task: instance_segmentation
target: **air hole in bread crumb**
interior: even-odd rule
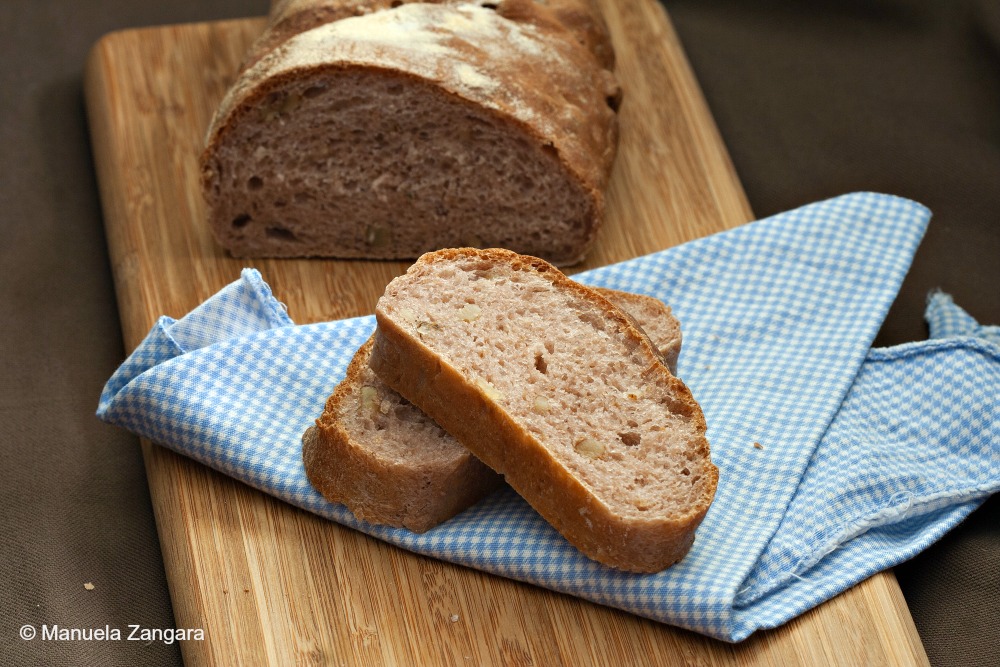
[[[253,176],[248,179],[247,186],[249,190],[253,191],[260,190],[263,186],[263,181],[259,176]]]
[[[622,98],[622,95],[619,93],[614,95],[610,95],[606,97],[606,102],[609,108],[616,112],[619,110]]]
[[[545,359],[543,354],[539,352],[535,354],[535,361],[534,366],[540,373],[545,374],[547,373],[547,363]]]
[[[312,86],[303,91],[303,97],[311,99],[317,97],[322,94],[326,92],[328,88],[325,86]]]
[[[685,476],[691,475],[690,474],[690,470],[686,467],[681,470],[681,474]]]
[[[618,435],[623,444],[630,447],[638,446],[641,442],[641,435],[637,432],[625,432],[623,433],[619,433]]]
[[[245,227],[252,219],[249,214],[241,214],[232,220],[232,226],[237,229]]]
[[[294,233],[286,228],[277,226],[266,227],[265,232],[266,236],[270,239],[285,241],[296,241],[297,239]]]
[[[498,6],[498,4],[497,3],[484,3],[480,6],[487,9],[496,10]]]
[[[404,4],[402,0],[392,0],[394,1],[390,3],[390,8],[397,8]]]

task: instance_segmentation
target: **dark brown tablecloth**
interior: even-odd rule
[[[0,392],[0,664],[99,665],[179,664],[176,643],[25,641],[17,636],[23,624],[81,628],[174,626],[139,449],[132,436],[99,423],[93,416],[101,386],[124,356],[83,109],[81,73],[87,50],[104,33],[119,28],[264,14],[268,0],[86,0],[3,0],[0,4]],[[929,233],[877,343],[887,345],[924,337],[922,311],[927,290],[942,287],[982,322],[1000,323],[1000,4],[990,0],[827,0],[820,2],[736,2],[732,0],[665,0],[757,215],[764,216],[822,198],[861,189],[891,192],[920,200],[936,212]],[[995,498],[943,541],[896,571],[933,664],[1000,665],[1000,505]]]

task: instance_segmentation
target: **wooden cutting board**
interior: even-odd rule
[[[740,645],[729,645],[567,596],[408,553],[294,508],[145,440],[143,451],[178,628],[203,628],[205,639],[181,644],[187,664],[482,665],[661,665],[665,664],[830,665],[927,664],[927,659],[892,574],[882,573],[776,631],[760,633]],[[386,283],[405,269],[405,262],[233,260],[210,237],[197,184],[197,159],[205,129],[245,50],[264,25],[260,18],[239,21],[150,28],[110,34],[97,43],[87,64],[85,88],[108,241],[124,335],[128,349],[134,349],[160,314],[181,316],[251,266],[258,268],[298,323],[369,314]],[[583,269],[634,257],[742,224],[753,215],[669,20],[655,0],[602,0],[618,55],[617,71],[627,95],[621,111],[621,149],[611,185],[607,223]]]

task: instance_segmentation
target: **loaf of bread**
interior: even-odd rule
[[[593,290],[573,282],[548,263],[504,250],[463,248],[428,253],[388,285],[376,308],[377,327],[369,367],[389,386],[419,408],[499,474],[574,546],[591,558],[616,568],[639,572],[656,572],[682,559],[694,541],[694,533],[713,500],[718,473],[711,461],[703,413],[687,387],[664,366],[648,339],[625,314]]]
[[[496,489],[503,479],[480,461],[426,415],[387,386],[368,368],[372,345],[372,338],[357,351],[342,381],[331,395],[319,420],[303,435],[303,459],[310,483],[329,500],[346,505],[361,520],[424,532],[462,511]],[[650,297],[599,288],[598,292],[634,317],[653,341],[658,341],[660,356],[676,359],[681,343],[680,326],[669,307]]]
[[[236,256],[404,259],[438,248],[461,245],[506,247],[541,256],[559,264],[573,264],[584,257],[603,217],[604,194],[616,148],[619,87],[608,69],[613,57],[604,25],[588,0],[553,0],[548,5],[530,0],[414,2],[375,0],[289,0],[276,4],[269,27],[247,55],[246,66],[222,102],[208,131],[200,169],[209,222],[218,242]]]

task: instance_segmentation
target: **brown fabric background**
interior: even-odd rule
[[[268,0],[86,0],[3,0],[0,9],[0,361],[0,665],[179,665],[178,646],[137,642],[24,642],[16,634],[23,623],[80,627],[173,627],[172,616],[139,449],[134,438],[93,418],[101,386],[124,357],[83,108],[81,73],[87,50],[104,33],[119,28],[264,14]],[[1000,12],[1000,4],[987,0],[853,0],[742,2],[731,0],[665,0],[758,216],[861,188],[891,192],[918,199],[936,211],[932,226],[878,341],[889,345],[926,336],[922,313],[926,291],[940,286],[983,322],[1000,323]],[[945,539],[897,572],[933,664],[1000,665],[1000,631],[1000,504],[994,499]]]
[[[0,397],[0,665],[99,665],[103,666],[180,665],[181,657],[177,643],[22,641],[17,634],[23,624],[86,628],[175,627],[138,442],[132,435],[102,424],[93,416],[102,386],[124,356],[83,103],[82,70],[89,49],[101,35],[118,28],[264,14],[268,1],[212,0],[0,0]]]

